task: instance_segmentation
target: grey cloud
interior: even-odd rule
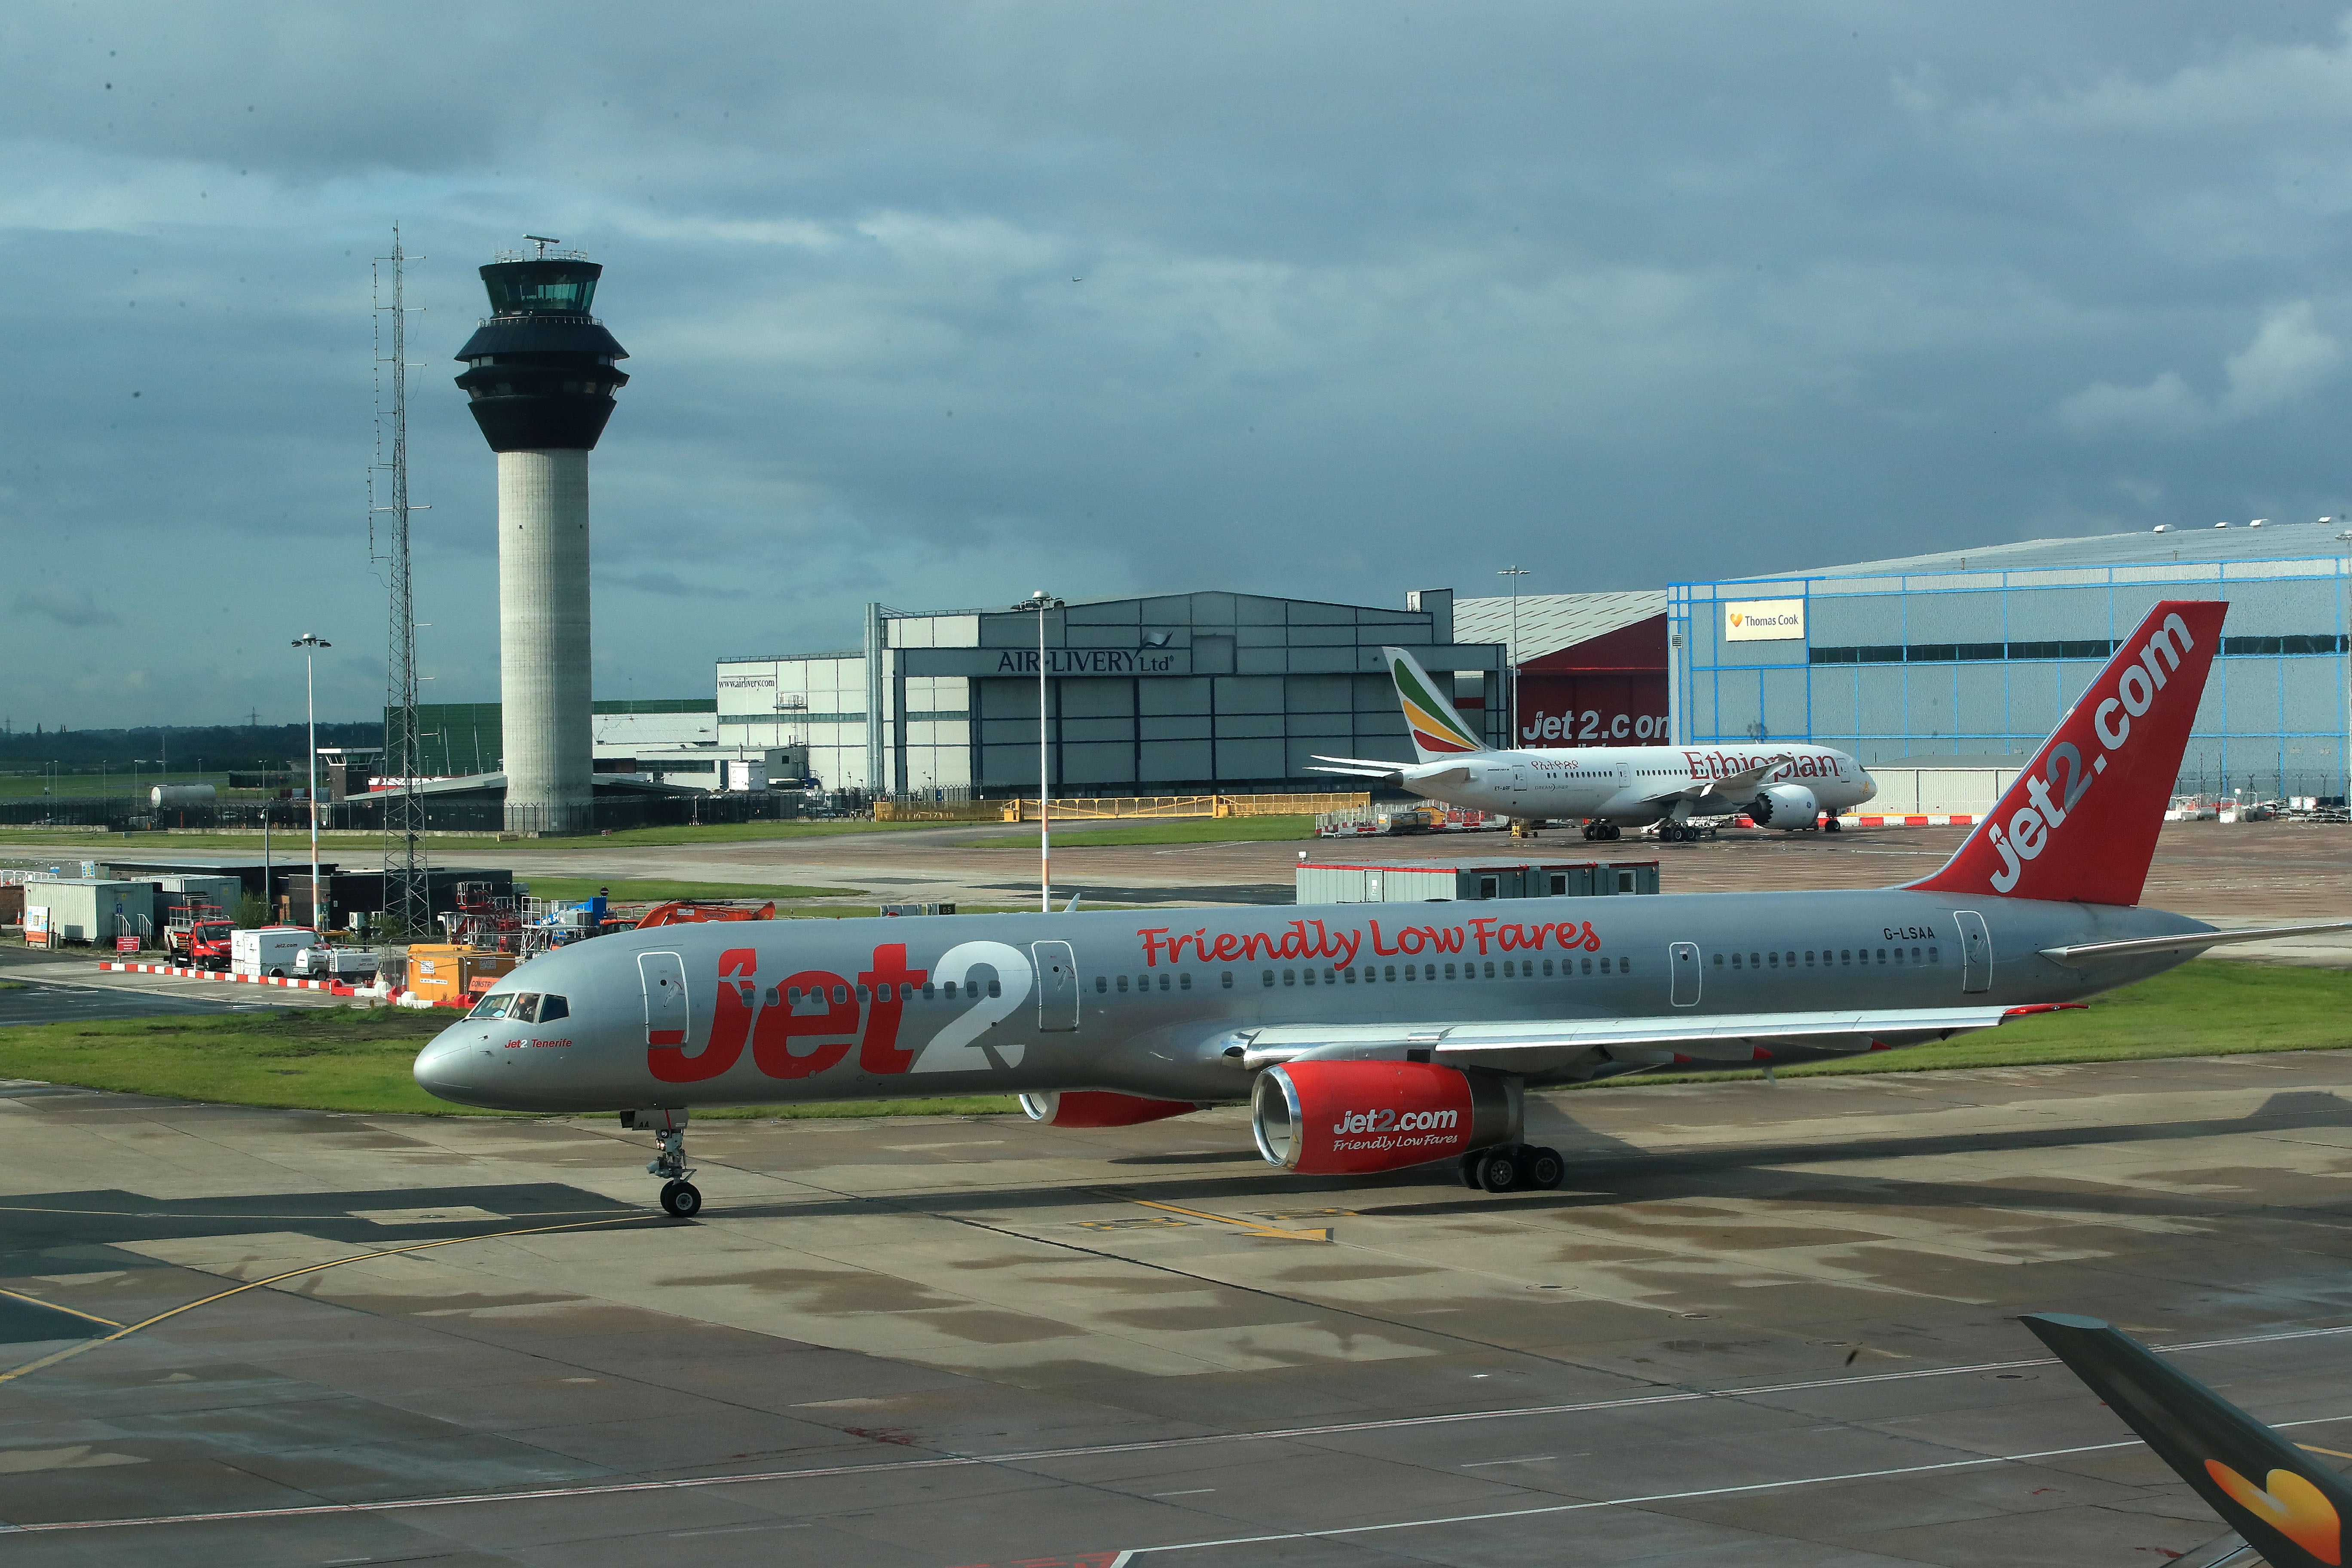
[[[89,591],[73,591],[49,584],[18,594],[13,605],[17,613],[41,616],[66,626],[77,628],[121,625],[121,618],[114,611],[98,604]]]
[[[13,374],[42,393],[0,409],[0,520],[16,575],[142,606],[115,636],[152,687],[77,698],[76,722],[281,710],[293,678],[262,653],[313,622],[354,657],[320,679],[346,717],[379,701],[383,586],[370,573],[363,473],[373,453],[368,264],[400,216],[412,247],[412,448],[424,653],[438,700],[496,694],[493,466],[447,377],[482,302],[473,267],[527,230],[562,235],[608,265],[599,309],[635,357],[594,469],[598,676],[691,694],[722,651],[851,643],[864,598],[920,607],[1193,585],[1379,601],[1524,558],[1531,590],[1610,587],[2181,517],[2337,510],[2341,231],[2352,205],[2343,11],[2295,3],[2255,14],[2100,0],[2074,6],[1573,8],[1550,4],[856,7],[720,4],[660,14],[589,0],[562,13],[477,0],[386,11],[126,4],[95,12],[58,0],[0,15],[0,229]],[[21,718],[69,689],[70,661],[35,652],[0,664],[0,695]]]

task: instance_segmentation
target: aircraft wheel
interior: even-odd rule
[[[1832,816],[1827,818],[1823,830],[1829,833],[1837,833],[1842,831],[1842,823],[1838,817]]]
[[[1622,837],[1622,831],[1618,825],[1612,824],[1606,825],[1603,837],[1610,841],[1616,841]]]
[[[1487,1193],[1498,1194],[1513,1191],[1525,1184],[1525,1178],[1515,1151],[1507,1146],[1481,1152],[1476,1167],[1479,1185]]]
[[[1459,1172],[1465,1186],[1475,1191],[1483,1189],[1480,1175],[1480,1168],[1484,1156],[1482,1152],[1475,1152],[1461,1156],[1459,1163]]]
[[[1528,1184],[1539,1189],[1558,1189],[1565,1175],[1565,1162],[1557,1151],[1546,1146],[1528,1151],[1523,1163]]]
[[[690,1183],[677,1181],[665,1184],[660,1194],[660,1204],[665,1210],[676,1217],[689,1218],[698,1215],[702,1205],[701,1194]]]

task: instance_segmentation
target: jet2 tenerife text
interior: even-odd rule
[[[1586,838],[1616,839],[1623,828],[1659,824],[1661,837],[1676,842],[1699,837],[1689,819],[1745,814],[1759,825],[1782,830],[1839,829],[1839,815],[1874,796],[1877,784],[1851,755],[1829,748],[1792,743],[1726,749],[1648,746],[1490,750],[1484,746],[1409,652],[1385,647],[1386,658],[1419,759],[1418,764],[1318,756],[1317,772],[1380,780],[1446,805],[1505,814],[1522,820],[1584,819]]]
[[[2166,970],[2208,946],[2352,923],[2221,933],[2187,917],[2136,907],[2224,618],[2221,603],[2163,602],[2151,610],[1950,863],[1921,882],[1874,890],[1719,893],[1414,906],[1367,904],[682,925],[604,936],[531,958],[419,1054],[415,1079],[436,1097],[480,1106],[551,1113],[612,1111],[657,1136],[663,1205],[677,1215],[698,1211],[683,1136],[693,1107],[1015,1092],[1033,1117],[1064,1127],[1129,1125],[1220,1103],[1247,1102],[1259,1151],[1278,1168],[1304,1173],[1371,1173],[1445,1161],[1490,1192],[1560,1180],[1559,1156],[1522,1142],[1523,1089],[1672,1064],[1768,1062],[1900,1047],[2052,1009]]]

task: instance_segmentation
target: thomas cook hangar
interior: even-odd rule
[[[2182,766],[2180,791],[2260,798],[2344,796],[2352,734],[2347,652],[2352,652],[2352,536],[2341,518],[2314,523],[2256,524],[2028,542],[1746,578],[1673,584],[1667,593],[1669,679],[1675,742],[1695,745],[1798,738],[1849,750],[1866,764],[1942,759],[2011,760],[2031,754],[2150,605],[2166,598],[2221,598],[2231,602],[2223,639]]]

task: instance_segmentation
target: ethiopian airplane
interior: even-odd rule
[[[1875,795],[1877,784],[1851,755],[1811,744],[1733,750],[1651,746],[1488,750],[1408,651],[1393,647],[1383,649],[1419,759],[1418,763],[1319,756],[1311,771],[1375,780],[1444,804],[1532,820],[1584,819],[1586,839],[1617,839],[1624,827],[1658,824],[1661,837],[1670,841],[1695,840],[1700,833],[1689,819],[1745,814],[1759,825],[1784,830],[1839,829],[1839,815]]]
[[[1557,1152],[1523,1142],[1524,1089],[1683,1063],[1768,1063],[1900,1047],[2049,1011],[2159,973],[2215,944],[2352,926],[2352,922],[2221,932],[2187,917],[2137,906],[2227,609],[2221,602],[2157,604],[1949,863],[1921,881],[1879,889],[927,917],[684,925],[606,935],[530,958],[419,1053],[413,1076],[430,1093],[458,1103],[543,1113],[613,1112],[655,1137],[662,1206],[683,1217],[702,1206],[685,1158],[685,1130],[695,1107],[992,1093],[1016,1093],[1031,1117],[1062,1127],[1128,1126],[1219,1104],[1247,1103],[1258,1151],[1276,1168],[1305,1174],[1359,1173],[1458,1161],[1462,1178],[1490,1192],[1557,1184],[1565,1169]]]

